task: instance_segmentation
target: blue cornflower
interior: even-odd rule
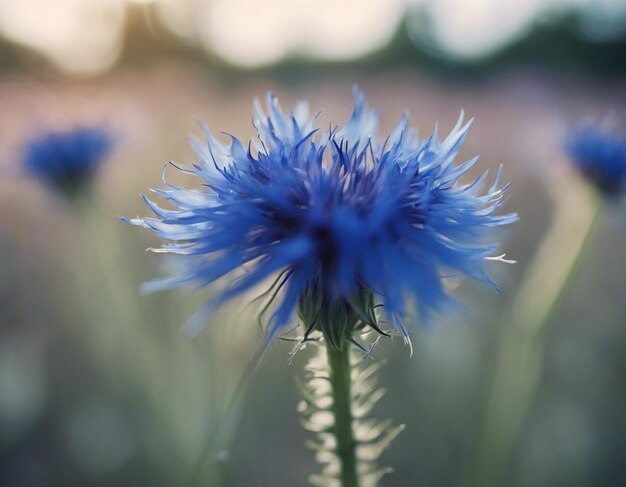
[[[476,163],[477,157],[457,166],[452,163],[472,121],[463,125],[463,114],[450,134],[440,142],[437,132],[421,141],[404,116],[386,138],[377,137],[378,113],[367,110],[364,96],[355,90],[355,108],[346,126],[321,133],[314,128],[316,117],[309,118],[307,104],[301,101],[290,116],[283,114],[274,95],[267,95],[267,115],[256,100],[253,124],[259,136],[245,148],[233,135],[229,147],[219,143],[205,126],[206,145],[192,141],[200,160],[186,171],[200,179],[202,190],[191,190],[168,184],[154,192],[177,209],[165,209],[143,197],[157,218],[139,218],[128,221],[152,230],[167,242],[158,251],[182,256],[187,265],[178,274],[146,284],[147,290],[161,290],[193,283],[202,288],[229,274],[235,279],[206,303],[205,309],[189,322],[192,331],[205,324],[209,312],[223,302],[273,277],[275,282],[266,293],[276,304],[268,325],[268,341],[285,328],[296,308],[305,326],[305,340],[313,330],[321,330],[334,346],[343,338],[353,341],[352,332],[369,326],[381,332],[375,308],[379,308],[389,325],[409,337],[402,320],[411,301],[424,315],[451,302],[443,283],[444,274],[463,274],[495,286],[485,273],[485,262],[493,256],[498,246],[488,237],[491,229],[516,221],[516,214],[495,215],[503,202],[505,187],[499,188],[500,171],[493,185],[483,190],[486,173],[468,185],[458,181]]]
[[[626,136],[606,131],[593,124],[586,124],[569,132],[566,142],[566,149],[576,168],[603,192],[608,195],[616,195],[626,190]]]
[[[24,166],[27,171],[42,182],[65,195],[73,195],[81,191],[89,186],[98,170],[111,151],[113,143],[110,133],[100,128],[78,128],[73,130],[44,133],[35,137],[27,143],[24,152]]]

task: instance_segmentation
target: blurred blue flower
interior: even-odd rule
[[[477,157],[456,166],[452,163],[472,121],[463,125],[463,114],[450,134],[440,142],[437,132],[421,141],[404,116],[388,137],[377,137],[378,114],[367,109],[363,95],[355,90],[355,108],[346,126],[321,133],[314,127],[315,118],[309,118],[307,104],[301,101],[290,116],[283,114],[274,95],[268,94],[266,115],[257,100],[253,122],[259,137],[245,149],[233,135],[228,148],[217,141],[205,126],[206,145],[192,140],[200,159],[191,169],[181,169],[199,178],[203,189],[193,190],[167,184],[154,192],[177,209],[165,209],[143,197],[156,218],[139,218],[126,221],[152,230],[168,242],[156,251],[182,255],[187,264],[179,274],[146,284],[148,292],[193,283],[202,288],[229,274],[235,274],[233,282],[210,300],[188,325],[193,333],[203,326],[213,308],[274,276],[275,281],[266,294],[276,297],[277,304],[268,324],[268,341],[283,329],[296,309],[307,326],[305,338],[316,328],[333,337],[350,339],[353,330],[370,326],[380,331],[374,309],[380,307],[388,325],[408,336],[403,320],[411,300],[424,315],[451,302],[443,284],[444,274],[466,275],[495,286],[484,272],[487,259],[504,260],[493,255],[497,248],[488,231],[516,220],[516,214],[497,215],[506,187],[499,188],[500,173],[491,187],[484,189],[487,173],[467,185],[458,182],[477,161]]]
[[[594,124],[586,124],[570,131],[566,141],[566,149],[576,168],[603,192],[608,195],[616,195],[626,189],[626,137],[604,130]]]
[[[49,132],[36,136],[27,143],[24,152],[24,165],[27,171],[45,184],[66,195],[73,195],[89,186],[98,170],[112,149],[112,138],[108,132],[99,128],[78,128],[73,130],[54,132]]]

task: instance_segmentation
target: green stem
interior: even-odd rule
[[[589,199],[588,216],[571,212],[572,201],[566,199],[562,202],[555,225],[544,241],[511,307],[505,317],[499,342],[494,373],[477,438],[465,470],[464,485],[472,487],[499,485],[527,413],[537,392],[541,375],[543,340],[549,329],[564,297],[574,280],[591,246],[602,212],[602,202],[596,193]]]
[[[336,438],[336,452],[341,465],[340,478],[342,487],[358,487],[359,483],[356,468],[355,440],[353,434],[353,426],[351,382],[350,344],[344,343],[341,350],[336,349],[326,341],[327,354],[330,371],[330,379],[333,400],[332,411],[334,415],[334,426],[333,430]]]
[[[595,235],[601,219],[603,206],[602,202],[596,194],[592,202],[592,213],[590,222],[584,231],[580,245],[571,262],[562,282],[542,320],[537,324],[533,331],[533,346],[540,347],[550,324],[553,320],[555,314],[558,310],[565,295],[575,279],[592,246],[593,238]]]

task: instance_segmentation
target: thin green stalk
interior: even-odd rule
[[[353,433],[352,395],[351,390],[351,374],[352,370],[350,360],[350,344],[344,343],[341,350],[337,350],[326,341],[327,353],[332,391],[333,404],[331,410],[334,416],[334,422],[333,431],[336,438],[336,454],[340,462],[340,479],[342,487],[358,487],[359,483],[357,473],[356,451],[355,453],[356,444]]]
[[[230,390],[229,376],[220,375],[220,380],[206,374],[214,360],[220,360],[213,353],[209,354],[175,330],[166,329],[165,325],[169,320],[167,311],[179,304],[169,301],[162,306],[151,306],[141,297],[119,234],[124,225],[105,211],[94,195],[86,195],[75,201],[83,238],[79,249],[82,253],[76,261],[77,292],[85,311],[84,324],[83,336],[94,352],[100,366],[111,375],[112,383],[131,387],[148,413],[168,438],[167,445],[155,444],[150,446],[151,454],[169,454],[167,464],[177,485],[211,483],[216,476],[216,471],[225,469],[224,464],[208,463],[209,455],[217,446],[224,447],[228,442],[239,407],[253,364],[248,367],[230,400],[226,402],[220,392],[224,387]],[[208,436],[204,452],[196,463],[191,463],[204,436]],[[204,421],[207,414],[209,434],[195,425]],[[194,401],[181,406],[180,397],[193,397]],[[172,402],[171,397],[179,398]]]
[[[339,351],[325,338],[315,342],[316,353],[311,357],[306,367],[306,382],[302,384],[303,399],[298,406],[304,428],[316,434],[316,441],[309,441],[308,445],[315,453],[316,459],[323,467],[321,472],[311,475],[309,479],[312,485],[319,487],[340,485],[344,487],[364,486],[375,487],[382,477],[391,472],[391,468],[378,467],[377,461],[398,434],[405,429],[405,425],[393,425],[390,420],[377,421],[368,416],[371,410],[384,394],[384,389],[378,388],[375,373],[383,365],[381,361],[369,363],[363,360],[354,360],[355,349],[348,339],[337,340],[343,348]]]
[[[514,446],[530,406],[537,393],[542,367],[542,349],[543,341],[566,293],[573,282],[590,249],[602,212],[602,202],[597,194],[592,194],[586,207],[581,204],[580,190],[572,187],[572,191],[562,191],[562,200],[558,201],[554,226],[543,242],[510,309],[503,320],[492,381],[488,393],[476,441],[470,453],[470,460],[464,472],[464,484],[468,487],[484,487],[500,485],[503,474],[510,460]]]
[[[566,293],[577,276],[582,264],[586,259],[592,246],[594,238],[601,220],[603,205],[600,199],[597,196],[592,203],[593,206],[591,220],[583,235],[582,241],[566,274],[562,284],[556,293],[553,299],[552,304],[547,311],[542,321],[538,324],[534,330],[534,346],[539,347],[543,343],[543,339],[555,315],[559,308]]]

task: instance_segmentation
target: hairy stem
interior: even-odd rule
[[[333,430],[336,440],[336,454],[340,462],[340,479],[342,487],[358,487],[357,467],[355,450],[356,444],[353,433],[353,425],[351,379],[350,344],[344,343],[341,350],[337,350],[327,342],[327,354],[330,373],[329,379],[331,384],[333,404],[331,410],[334,416],[334,423]]]

